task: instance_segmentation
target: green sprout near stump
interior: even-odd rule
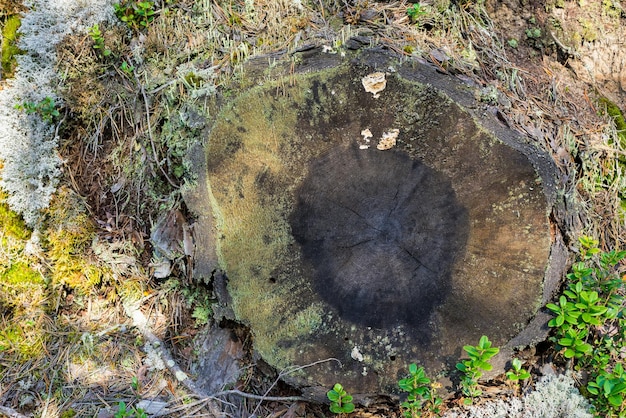
[[[487,336],[482,336],[477,346],[466,345],[463,348],[470,358],[462,361],[455,366],[463,375],[460,384],[463,395],[467,397],[463,402],[467,405],[472,404],[474,399],[482,395],[482,391],[478,387],[478,381],[482,375],[482,371],[487,371],[492,370],[492,366],[488,361],[499,352],[499,348],[493,347]]]
[[[131,63],[130,65],[127,61],[123,61],[121,65],[120,66],[120,70],[127,76],[131,78],[133,78],[133,73],[135,68]]]
[[[327,397],[330,401],[330,411],[335,414],[350,413],[354,411],[355,407],[356,406],[352,403],[353,397],[347,393],[341,384],[336,383],[333,388],[333,389],[327,392]]]
[[[513,358],[511,364],[512,370],[506,372],[507,379],[515,383],[531,378],[530,372],[522,367],[523,364],[521,360],[517,358]]]
[[[418,367],[414,363],[409,365],[409,376],[403,379],[399,380],[398,384],[401,390],[409,393],[406,401],[401,404],[403,411],[404,418],[416,418],[421,416],[421,412],[425,409],[436,415],[439,414],[443,400],[435,395],[430,379],[426,375],[423,367]]]
[[[140,408],[132,408],[128,409],[124,401],[119,402],[117,411],[115,413],[114,418],[147,418],[148,416],[144,410]]]

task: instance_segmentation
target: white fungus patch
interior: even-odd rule
[[[372,93],[374,98],[380,97],[380,92],[386,88],[386,82],[385,73],[381,72],[377,72],[366,75],[362,79],[362,84],[366,92]]]
[[[351,355],[352,359],[356,360],[360,362],[363,362],[364,358],[362,354],[360,352],[358,347],[356,346],[352,348]]]
[[[361,136],[362,134],[363,138],[357,142],[359,142],[359,148],[362,149],[368,149],[370,146],[370,140],[373,136],[373,135],[370,130],[371,129],[366,128],[361,131]]]
[[[384,132],[377,146],[377,150],[387,150],[393,148],[396,144],[397,138],[399,134],[399,129],[391,129],[390,131]]]

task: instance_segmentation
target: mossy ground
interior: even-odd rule
[[[130,405],[142,398],[162,398],[181,408],[174,415],[194,411],[175,378],[161,371],[145,371],[141,336],[130,327],[119,300],[143,300],[157,333],[180,354],[179,361],[192,357],[186,349],[195,329],[183,295],[177,291],[166,291],[150,278],[149,230],[159,212],[180,204],[179,186],[194,183],[182,154],[195,142],[203,139],[220,103],[263,79],[248,77],[242,66],[251,57],[264,54],[266,80],[289,73],[290,65],[283,53],[303,48],[299,59],[306,61],[306,47],[311,44],[325,45],[340,55],[350,35],[368,36],[371,43],[381,43],[401,55],[424,58],[443,71],[449,70],[498,89],[503,116],[512,126],[530,134],[537,145],[549,151],[571,181],[565,186],[579,190],[585,199],[567,201],[582,214],[585,228],[600,239],[603,247],[624,247],[624,209],[617,205],[624,175],[616,160],[615,126],[581,99],[592,85],[568,75],[553,49],[526,46],[523,32],[493,11],[491,20],[481,2],[436,0],[418,26],[409,21],[404,2],[286,1],[201,1],[181,0],[160,4],[154,22],[139,33],[120,26],[102,27],[105,44],[113,53],[106,59],[97,54],[88,35],[68,37],[58,52],[68,119],[60,131],[60,153],[65,161],[63,186],[51,209],[45,230],[31,231],[4,205],[0,205],[0,311],[4,320],[0,327],[0,377],[3,389],[1,403],[24,413],[52,416],[95,416],[100,408],[114,407],[121,399]],[[599,6],[599,15],[614,22],[609,31],[620,25],[615,8],[606,2],[560,2],[580,13]],[[251,373],[242,387],[262,395],[269,384]],[[600,20],[576,15],[573,20],[582,39],[584,18],[592,22],[585,37],[598,33]],[[2,19],[20,12],[18,2],[1,0],[0,15]],[[173,271],[179,283],[185,283],[189,276],[182,263]],[[120,70],[124,60],[134,65],[137,78]],[[521,46],[515,49],[501,43],[514,35]],[[250,407],[241,401],[231,413],[235,415]],[[575,43],[565,45],[587,55],[586,48]],[[267,416],[281,407],[274,404],[267,407]],[[139,389],[131,389],[132,377],[138,378]],[[315,312],[300,321],[307,323],[316,318]],[[393,416],[397,411],[386,410],[384,415]]]
[[[13,15],[3,18],[0,15],[0,24],[2,35],[2,45],[0,57],[0,62],[2,70],[2,79],[11,78],[17,64],[15,56],[21,53],[20,49],[17,47],[18,31],[21,23],[19,15]]]

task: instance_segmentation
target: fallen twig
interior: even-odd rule
[[[0,414],[2,414],[10,418],[27,418],[27,416],[22,414],[15,410],[9,407],[1,406],[0,407]]]
[[[164,345],[162,341],[153,333],[144,314],[141,312],[136,304],[129,304],[124,306],[127,315],[132,319],[133,325],[141,332],[144,337],[152,346],[158,354],[167,368],[185,388],[198,398],[203,399],[210,399],[211,397],[198,386],[178,365],[169,351]],[[207,407],[212,415],[219,417],[223,416],[215,404],[211,402],[207,402]]]
[[[289,402],[304,401],[308,401],[307,399],[300,396],[287,396],[283,397],[277,396],[257,395],[244,392],[237,390],[228,390],[213,394],[210,398],[217,398],[223,396],[231,395],[235,395],[250,399],[260,400],[259,405],[263,401],[276,401]],[[254,411],[252,415],[254,415]]]
[[[264,400],[275,401],[290,401],[307,400],[299,397],[287,397],[291,399],[270,399],[273,397],[268,397],[269,392],[274,388],[281,378],[297,371],[317,365],[323,363],[331,361],[336,361],[340,367],[342,366],[341,362],[335,358],[326,358],[328,359],[321,360],[308,364],[301,366],[297,366],[291,367],[281,372],[271,385],[267,390],[263,396],[256,398],[259,395],[254,395],[255,397],[247,396],[254,399],[259,399],[260,401],[257,405],[252,413],[252,416],[255,416],[261,404]],[[242,397],[244,395],[238,394]],[[215,394],[212,396],[216,396]]]
[[[293,402],[304,401],[308,400],[300,396],[268,396],[268,394],[284,376],[291,374],[300,370],[331,361],[336,361],[341,367],[341,362],[335,358],[329,358],[301,366],[295,366],[282,371],[263,395],[250,394],[239,390],[230,390],[218,392],[210,395],[203,391],[178,365],[169,351],[165,347],[163,343],[152,331],[149,325],[146,316],[142,313],[137,304],[128,304],[124,306],[126,314],[132,319],[133,325],[141,332],[144,337],[153,347],[168,369],[176,378],[181,383],[194,395],[199,399],[195,404],[200,404],[205,402],[211,414],[217,417],[225,416],[212,401],[221,401],[220,397],[231,395],[236,395],[244,398],[260,400],[252,414],[254,416],[263,401]]]

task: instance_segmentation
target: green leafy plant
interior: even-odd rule
[[[93,41],[94,42],[93,49],[97,50],[103,57],[108,57],[111,53],[111,51],[105,47],[104,40],[103,36],[98,24],[96,24],[89,29],[89,34]]]
[[[153,1],[121,0],[119,4],[114,4],[114,8],[116,16],[130,27],[136,29],[146,28],[154,19],[155,11],[154,9],[155,5]]]
[[[140,408],[132,408],[128,409],[126,403],[121,400],[118,405],[118,408],[113,418],[148,418],[148,416],[144,410]]]
[[[467,405],[473,403],[474,398],[479,396],[483,393],[478,387],[478,380],[482,377],[483,371],[488,371],[492,369],[492,365],[488,361],[499,352],[499,348],[493,347],[487,336],[482,336],[477,346],[467,345],[463,347],[469,357],[469,359],[457,363],[456,367],[463,375],[460,384],[463,395],[467,397],[464,401]]]
[[[579,240],[579,260],[573,264],[567,278],[569,283],[557,302],[545,305],[555,315],[549,322],[549,326],[555,329],[551,340],[566,359],[571,359],[576,369],[583,369],[589,374],[589,382],[586,388],[586,393],[591,399],[598,416],[615,417],[626,417],[626,375],[623,369],[621,354],[626,347],[626,320],[624,316],[624,282],[620,265],[626,257],[626,251],[615,250],[604,252],[598,248],[598,241],[588,236],[581,236]]]
[[[327,392],[327,397],[330,402],[330,411],[336,414],[349,413],[354,412],[355,406],[352,402],[353,400],[352,396],[347,393],[341,384],[337,383],[332,387],[334,388]]]
[[[506,371],[506,375],[509,380],[513,382],[517,382],[531,378],[529,371],[521,367],[523,364],[521,360],[517,358],[513,358],[511,364],[512,370]]]
[[[120,66],[120,70],[126,75],[132,78],[135,67],[127,62],[128,61],[123,61],[121,65]]]
[[[403,411],[404,418],[415,418],[421,416],[421,412],[425,409],[434,414],[439,414],[443,400],[436,395],[430,380],[426,375],[423,367],[418,367],[414,363],[409,365],[409,376],[403,379],[399,380],[398,384],[401,390],[408,392],[407,400],[401,404]]]
[[[590,237],[584,236],[579,238],[581,261],[574,263],[567,277],[570,283],[560,296],[558,302],[545,305],[556,316],[549,321],[548,325],[556,330],[553,340],[557,345],[557,349],[562,350],[565,358],[581,360],[585,364],[605,365],[607,363],[606,352],[614,343],[599,335],[597,330],[608,322],[621,319],[623,297],[616,291],[624,285],[621,279],[613,270],[626,256],[626,251],[614,251],[603,253],[597,248],[598,242]],[[597,347],[591,346],[593,341]]]
[[[132,390],[136,393],[139,392],[140,383],[138,378],[137,376],[133,376],[131,380],[131,386]]]
[[[593,347],[588,343],[586,341],[588,334],[588,330],[583,328],[583,329],[570,328],[565,331],[565,335],[557,340],[558,342],[558,346],[564,349],[563,354],[565,358],[573,358],[580,359],[588,355],[593,351]]]
[[[537,39],[541,38],[542,34],[542,33],[541,29],[537,27],[532,27],[534,28],[527,28],[525,31],[526,37],[529,39]]]
[[[592,394],[597,396],[596,408],[606,412],[610,412],[616,408],[620,417],[624,416],[624,410],[626,407],[626,375],[624,371],[622,363],[617,363],[611,372],[602,370],[595,380],[588,383],[587,390]]]
[[[15,105],[15,109],[24,110],[28,114],[36,113],[40,115],[42,119],[48,122],[52,122],[56,118],[60,117],[60,113],[56,108],[55,100],[50,97],[46,97],[37,103],[31,102],[25,102],[21,104]]]
[[[417,22],[420,17],[426,15],[428,12],[418,3],[414,3],[412,6],[407,9],[407,14],[413,23]]]
[[[191,315],[196,321],[196,326],[202,326],[208,324],[213,314],[213,309],[209,306],[195,306]]]

